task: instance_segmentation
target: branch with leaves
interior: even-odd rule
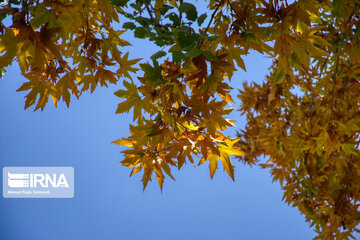
[[[319,234],[316,239],[350,239],[356,231],[360,220],[360,133],[360,2],[350,0],[330,1],[316,0],[288,2],[281,0],[270,1],[262,0],[209,0],[207,13],[199,14],[195,3],[171,0],[114,0],[94,1],[90,0],[68,1],[11,1],[0,7],[0,70],[2,75],[8,65],[17,62],[24,77],[28,79],[17,91],[29,91],[24,106],[43,110],[50,97],[56,106],[61,99],[69,106],[72,94],[78,99],[85,90],[94,91],[98,85],[117,84],[121,78],[125,88],[114,93],[122,99],[115,113],[133,112],[130,136],[113,142],[127,147],[122,164],[132,169],[131,175],[143,171],[143,189],[155,174],[161,189],[166,175],[172,178],[171,167],[181,168],[186,162],[199,165],[208,162],[212,179],[220,161],[231,178],[235,179],[233,156],[249,166],[256,164],[270,170],[274,180],[279,181],[284,191],[284,201],[298,208]],[[230,81],[238,68],[247,71],[242,57],[251,51],[255,51],[274,59],[269,72],[262,84],[244,83],[238,95],[240,113],[246,116],[247,124],[235,137],[225,136],[223,131],[234,126],[234,121],[226,118],[233,109],[228,105],[235,102],[230,95]],[[151,41],[162,49],[153,54],[149,62],[142,62],[137,69],[138,59],[130,59],[125,47],[130,44],[119,36],[126,30],[134,32],[134,37]],[[121,18],[126,20],[120,24],[124,30],[114,30]],[[139,70],[138,78],[135,82],[131,77]],[[265,156],[267,161],[262,161],[260,156]]]

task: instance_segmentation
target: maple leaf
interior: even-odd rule
[[[250,165],[258,164],[269,169],[274,181],[279,181],[284,191],[284,201],[296,207],[316,229],[319,239],[348,239],[355,232],[360,221],[357,201],[360,190],[360,164],[359,143],[360,119],[359,106],[360,98],[359,69],[360,43],[359,19],[360,7],[358,1],[344,0],[331,2],[310,0],[285,3],[278,1],[210,1],[207,13],[200,14],[200,9],[188,2],[158,0],[154,1],[139,0],[135,1],[104,0],[100,1],[73,1],[60,4],[50,4],[46,1],[28,1],[26,8],[16,0],[0,7],[4,15],[13,21],[7,26],[0,24],[0,76],[5,67],[17,61],[24,76],[28,79],[17,91],[29,91],[25,98],[25,109],[35,104],[35,110],[43,109],[51,96],[55,105],[62,98],[68,106],[72,95],[78,98],[87,89],[94,91],[98,85],[115,84],[120,77],[126,78],[123,83],[125,89],[117,91],[115,95],[126,100],[118,104],[117,113],[129,112],[132,108],[134,125],[130,125],[130,136],[113,142],[130,148],[123,151],[124,158],[121,164],[131,168],[131,175],[143,171],[142,181],[144,190],[154,173],[162,191],[166,174],[172,178],[170,166],[180,168],[190,160],[191,164],[209,162],[210,176],[214,176],[220,159],[224,169],[234,181],[235,175],[231,155]],[[273,60],[269,73],[261,83],[245,84],[239,94],[239,110],[246,118],[246,126],[239,130],[237,138],[225,137],[222,131],[235,126],[233,120],[227,119],[232,110],[226,105],[234,102],[231,95],[231,80],[238,69],[247,70],[242,55],[257,52]],[[124,30],[115,30],[119,21],[118,13],[129,20],[122,27],[134,31],[136,38],[145,38],[163,48],[152,54],[153,63],[139,64],[144,73],[135,84],[131,78],[140,59],[128,60],[129,52],[121,56],[122,48],[131,44],[120,37]],[[265,163],[258,163],[260,155],[270,159]],[[207,26],[201,27],[208,13]]]
[[[136,63],[140,61],[140,59],[138,59],[128,60],[129,52],[128,52],[121,58],[116,59],[117,61],[120,65],[119,70],[118,68],[117,73],[121,76],[127,77],[127,78],[131,79],[129,72],[131,72],[135,73],[138,69],[133,67]]]
[[[141,96],[140,96],[136,85],[132,82],[131,83],[124,80],[123,84],[127,90],[119,90],[114,93],[116,96],[122,98],[126,98],[126,100],[118,104],[118,106],[116,112],[117,114],[127,112],[129,112],[131,108],[134,108],[134,112],[133,121],[142,117],[142,109],[147,107],[147,104],[145,104]]]

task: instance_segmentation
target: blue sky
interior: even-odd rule
[[[30,109],[24,110],[25,92],[15,92],[25,80],[21,75],[17,66],[12,66],[0,82],[0,167],[13,166],[69,166],[75,169],[75,197],[71,199],[8,199],[0,198],[0,239],[8,240],[29,239],[68,239],[182,239],[258,239],[297,240],[311,239],[315,235],[296,208],[288,206],[282,200],[282,192],[278,183],[273,183],[268,171],[255,167],[251,168],[236,162],[235,183],[220,168],[211,181],[207,164],[195,168],[188,164],[179,171],[172,169],[176,181],[166,178],[162,195],[156,181],[149,184],[145,192],[142,191],[141,174],[129,178],[130,170],[119,165],[122,159],[121,148],[111,143],[115,139],[128,136],[128,125],[131,119],[131,115],[116,115],[115,110],[120,99],[112,94],[121,87],[121,82],[108,88],[98,88],[93,94],[87,93],[78,100],[72,98],[69,110],[62,101],[56,109],[50,102],[43,112]],[[262,82],[271,61],[256,54],[252,54],[245,58],[247,73],[239,72],[233,77],[234,97],[244,80]],[[149,57],[156,50],[145,42],[132,39],[132,33],[124,36],[135,45],[129,48],[132,58]],[[230,116],[239,121],[237,125],[241,128],[244,124],[237,111]]]
[[[314,235],[298,211],[281,201],[282,193],[278,183],[271,184],[271,178],[266,170],[261,170],[256,167],[251,168],[236,162],[236,181],[232,182],[225,172],[219,170],[211,181],[206,163],[196,169],[188,164],[180,172],[173,170],[176,182],[169,179],[165,182],[162,195],[155,181],[151,183],[143,193],[140,174],[129,178],[129,169],[118,165],[122,158],[119,147],[109,143],[118,138],[128,136],[128,124],[131,118],[127,115],[114,115],[119,100],[112,93],[122,86],[112,86],[108,88],[99,88],[92,94],[86,94],[79,100],[73,99],[68,110],[63,102],[56,110],[51,104],[43,111],[24,110],[24,93],[15,92],[24,80],[16,67],[10,67],[4,79],[0,80],[0,166],[72,166],[75,170],[75,197],[71,199],[0,199],[0,239],[12,240],[23,239],[146,239],[250,239],[311,239]],[[233,79],[233,86],[239,86],[244,79],[255,80],[266,72],[267,62],[256,56],[247,58],[248,73]],[[239,118],[239,113],[235,112],[232,116]]]

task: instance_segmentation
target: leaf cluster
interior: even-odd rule
[[[317,239],[352,239],[360,220],[360,38],[360,3],[353,0],[307,0],[289,2],[285,0],[268,1],[264,0],[209,0],[207,13],[199,14],[196,3],[171,0],[119,0],[29,1],[10,1],[0,9],[0,71],[17,60],[23,75],[29,80],[20,87],[19,91],[30,91],[26,97],[25,108],[35,104],[35,109],[43,109],[51,95],[55,105],[61,98],[69,105],[71,94],[78,97],[86,90],[94,91],[97,85],[116,84],[122,77],[124,88],[114,93],[121,100],[115,113],[133,112],[133,122],[130,126],[130,136],[113,142],[130,148],[123,151],[124,159],[121,164],[132,169],[131,175],[142,171],[144,189],[155,174],[161,189],[166,175],[172,178],[171,165],[180,169],[187,161],[197,166],[208,161],[211,179],[218,167],[219,159],[230,178],[235,179],[232,155],[238,157],[239,161],[251,165],[257,164],[270,170],[274,181],[279,181],[284,191],[284,200],[299,210],[317,231]],[[242,56],[255,51],[274,59],[263,84],[245,83],[239,93],[239,110],[247,119],[246,127],[232,137],[224,135],[223,130],[235,126],[233,121],[225,117],[233,110],[228,106],[232,102],[230,81],[237,69],[247,70]],[[162,48],[153,54],[150,62],[140,63],[141,74],[135,82],[130,75],[138,70],[135,66],[139,59],[129,60],[129,54],[120,52],[129,43],[119,37],[124,31],[114,30],[113,23],[119,23],[119,15],[128,20],[121,24],[123,29],[133,31],[136,38],[147,39]],[[7,27],[3,22],[9,16],[13,23]],[[261,161],[260,156],[265,156],[267,161]]]

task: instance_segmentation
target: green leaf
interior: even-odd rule
[[[203,53],[206,57],[208,60],[212,60],[216,62],[218,61],[218,59],[215,55],[208,51],[207,51]]]
[[[152,58],[150,59],[155,60],[164,56],[166,56],[166,52],[164,51],[159,51],[157,52],[150,57]]]
[[[196,7],[192,4],[184,2],[179,6],[179,11],[184,13],[186,14],[186,18],[191,21],[195,21],[197,18],[197,12]]]
[[[116,6],[121,7],[127,6],[125,5],[130,1],[128,0],[112,0],[110,1],[111,3],[112,4]]]
[[[256,40],[256,36],[251,32],[242,32],[241,35],[242,40],[246,43],[248,40],[251,40],[255,42]]]
[[[140,24],[145,27],[148,27],[151,23],[150,18],[140,17],[138,17],[134,20]]]
[[[43,5],[39,5],[35,10],[33,13],[34,17],[30,20],[30,24],[32,28],[36,29],[43,25],[44,24],[46,24],[49,20],[50,13],[47,8]]]
[[[172,21],[174,25],[179,25],[180,23],[180,19],[177,14],[173,13],[171,13],[167,15],[166,18],[168,18]]]
[[[172,53],[173,61],[178,64],[179,63],[186,58],[186,55],[180,51],[173,51]]]
[[[201,14],[197,20],[198,25],[201,26],[205,20],[207,16],[207,14],[202,14],[202,16]]]
[[[196,35],[185,33],[187,32],[179,32],[178,37],[177,39],[181,48],[185,50],[185,49],[190,47],[196,43],[198,39]]]
[[[132,3],[129,5],[137,11],[141,11],[141,5]]]
[[[159,65],[156,61],[153,61],[153,65],[155,66],[151,66],[149,63],[145,64],[140,64],[141,69],[143,70],[145,74],[144,75],[145,78],[147,83],[148,83],[154,88],[163,84],[166,83],[166,82],[162,75],[161,74],[161,69]]]
[[[146,29],[142,27],[138,27],[134,32],[134,37],[138,38],[142,38],[142,39],[146,37],[147,30]]]
[[[219,38],[219,36],[210,36],[209,38],[208,36],[208,41],[210,41],[210,42],[215,40]]]
[[[126,22],[123,24],[123,28],[132,30],[136,29],[136,25],[134,23],[130,22]]]
[[[191,57],[192,58],[198,57],[202,52],[201,50],[197,48],[194,48],[190,50],[187,52],[187,55]]]
[[[169,10],[175,8],[172,6],[164,4],[161,8],[158,9],[159,12],[160,10],[161,15],[165,15]]]

